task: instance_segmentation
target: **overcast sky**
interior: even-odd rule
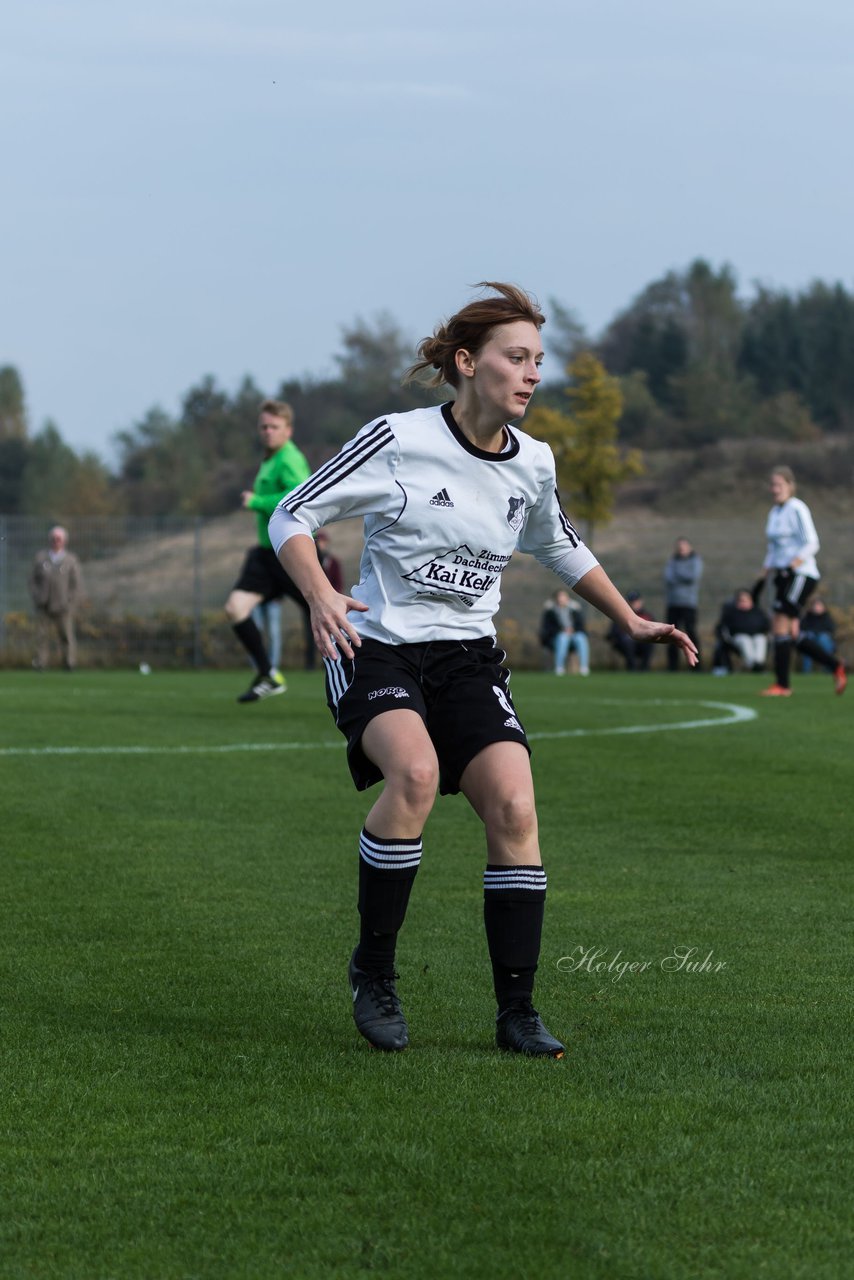
[[[854,7],[849,0],[561,0],[433,0],[429,3],[327,0],[150,0],[136,6],[110,0],[30,0],[7,7],[0,39],[0,360],[22,373],[33,429],[52,417],[69,443],[112,460],[111,439],[156,404],[175,413],[183,393],[208,372],[230,391],[247,372],[269,393],[287,376],[332,372],[342,325],[388,311],[415,342],[471,295],[468,286],[484,278],[508,279],[573,308],[594,334],[650,280],[699,256],[732,265],[746,294],[756,280],[795,291],[817,278],[854,286],[854,162]]]

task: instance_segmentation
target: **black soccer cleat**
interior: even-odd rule
[[[549,1033],[529,1000],[521,1000],[514,1003],[498,1016],[496,1024],[496,1044],[498,1048],[529,1056],[559,1059],[565,1055],[565,1046]]]
[[[380,974],[370,974],[355,967],[355,950],[349,964],[348,974],[353,1003],[353,1015],[356,1026],[363,1037],[375,1048],[386,1051],[399,1051],[405,1049],[409,1042],[408,1029],[396,991],[395,982],[398,975],[394,973]]]
[[[284,678],[279,673],[271,671],[269,674],[256,678],[247,690],[236,699],[240,703],[248,703],[284,693],[287,687]]]

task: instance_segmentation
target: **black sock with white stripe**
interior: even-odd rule
[[[547,883],[545,872],[541,866],[501,866],[489,863],[484,873],[484,920],[499,1013],[516,1000],[531,998],[539,956]]]
[[[774,663],[776,682],[780,687],[790,688],[791,648],[791,640],[786,636],[777,636],[774,640]]]
[[[422,839],[394,839],[380,838],[363,829],[360,836],[359,881],[359,910],[361,918],[360,940],[355,957],[356,967],[370,973],[388,973],[393,970],[397,935],[404,921],[411,891],[422,855]]]

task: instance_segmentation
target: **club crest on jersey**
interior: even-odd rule
[[[524,518],[524,505],[525,501],[524,497],[509,497],[509,507],[506,518],[509,525],[515,531],[519,530]]]
[[[430,499],[429,505],[436,507],[440,507],[451,508],[455,506],[454,502],[450,498],[447,488],[443,488]]]

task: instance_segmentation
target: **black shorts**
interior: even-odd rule
[[[411,709],[421,716],[436,751],[440,768],[440,793],[457,794],[464,769],[484,747],[499,741],[519,742],[531,754],[525,731],[517,716],[509,690],[510,672],[501,664],[506,656],[490,637],[472,640],[390,645],[366,638],[352,660],[325,661],[328,705],[348,743],[348,762],[356,787],[362,791],[382,779],[382,772],[362,751],[361,738],[370,720],[391,709]]]
[[[282,566],[273,549],[260,546],[252,547],[247,553],[238,579],[232,590],[238,590],[261,596],[264,602],[289,597],[307,611],[308,606],[301,592]]]
[[[798,618],[805,604],[817,586],[817,579],[806,576],[790,569],[775,570],[774,579],[775,598],[773,604],[773,612],[783,614],[791,618]]]

